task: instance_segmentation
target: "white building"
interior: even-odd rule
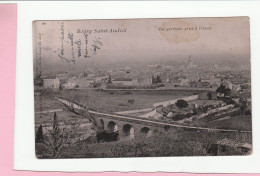
[[[222,82],[220,78],[215,78],[217,77],[212,76],[209,81],[210,81],[210,85],[213,85],[220,86]]]
[[[146,86],[152,85],[152,78],[148,76],[147,77],[143,77],[139,76],[140,77],[137,77],[132,80],[133,84],[133,85]]]
[[[187,79],[181,79],[181,81],[180,85],[183,86],[188,86],[189,84],[189,80]]]
[[[69,81],[61,86],[65,89],[70,89],[75,88],[76,84],[75,82],[71,82]]]
[[[131,78],[119,78],[112,80],[112,83],[118,85],[129,86],[133,86],[134,84]]]
[[[60,87],[60,81],[58,77],[55,76],[51,77],[43,78],[43,88],[48,89],[59,89]]]

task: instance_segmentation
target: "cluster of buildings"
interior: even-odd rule
[[[226,66],[222,67],[216,64],[211,67],[194,65],[190,57],[187,63],[179,66],[161,65],[160,64],[150,65],[140,68],[132,68],[128,67],[120,68],[114,68],[110,70],[81,72],[77,74],[61,73],[57,74],[45,75],[41,76],[42,82],[42,87],[45,89],[57,89],[61,88],[65,89],[82,88],[89,88],[93,87],[98,88],[112,87],[115,88],[119,87],[138,88],[152,88],[165,87],[165,89],[169,89],[177,87],[204,88],[216,88],[223,84],[233,91],[239,91],[250,88],[250,72],[241,72],[240,70],[232,69]]]
[[[165,120],[182,122],[191,121],[196,119],[205,117],[211,115],[222,115],[227,113],[236,112],[233,110],[238,110],[238,108],[234,109],[234,105],[232,104],[227,104],[227,103],[217,99],[217,97],[216,92],[209,92],[212,94],[212,98],[209,99],[206,92],[201,94],[195,95],[180,98],[188,103],[186,107],[180,108],[176,106],[176,102],[180,100],[180,99],[176,99],[168,101],[157,103],[154,104],[154,110],[148,113],[142,115],[139,117],[147,118],[151,118],[159,120]],[[215,100],[213,101],[210,100]]]

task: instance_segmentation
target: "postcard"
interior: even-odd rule
[[[97,158],[147,157],[210,156],[251,155],[252,149],[251,87],[250,52],[250,26],[248,17],[219,17],[214,18],[188,18],[146,19],[89,20],[33,21],[34,81],[35,138],[35,156],[39,159]]]

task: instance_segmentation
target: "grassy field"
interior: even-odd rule
[[[84,90],[64,90],[58,92],[55,94],[51,93],[47,93],[47,96],[51,97],[58,96],[73,100],[90,107],[90,108],[98,110],[104,112],[114,112],[132,110],[140,109],[149,108],[153,107],[153,104],[158,102],[180,98],[187,96],[192,95],[192,91],[118,91]],[[129,100],[132,101],[133,102],[129,102]]]
[[[54,97],[51,93],[50,97],[48,93],[46,93],[46,96],[44,92],[42,96],[35,96],[34,98],[34,102],[35,112],[43,111],[48,110],[57,109],[61,109],[65,107],[60,103],[58,103],[55,99],[54,101]]]
[[[245,131],[251,131],[252,129],[252,120],[251,115],[240,115],[232,117],[230,116],[226,116],[222,118],[214,120],[215,121],[208,121],[209,118],[204,118],[193,121],[192,123],[194,126],[198,126],[211,128],[224,129],[240,130]]]
[[[208,122],[207,126],[210,127],[214,128],[229,129],[243,130],[247,131],[251,131],[252,129],[252,120],[251,115],[242,115],[240,116],[230,117],[230,118],[222,120],[221,119],[216,121]]]
[[[74,123],[78,122],[83,123],[89,122],[89,120],[73,113],[68,111],[59,111],[61,112],[56,112],[57,116],[59,121],[62,121],[68,123]],[[35,114],[35,123],[37,124],[41,124],[53,122],[54,112],[50,113]]]
[[[59,121],[69,122],[74,121],[78,121],[83,122],[88,121],[87,119],[83,119],[82,117],[71,112],[67,110],[65,106],[61,103],[51,97],[47,96],[43,96],[39,97],[35,97],[34,101],[35,103],[35,123],[38,124],[49,123],[53,121],[54,113],[55,112],[45,112],[43,111],[58,109],[63,109],[63,111],[56,112],[58,117]],[[43,112],[45,113],[40,113]]]

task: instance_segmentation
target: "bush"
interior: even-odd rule
[[[169,156],[192,156],[197,155],[195,156],[205,155],[206,151],[206,150],[200,142],[194,141],[190,141],[180,140],[177,133],[175,134],[166,134],[168,135],[160,134],[156,135],[149,138],[132,141],[118,142],[111,150],[112,154],[113,152],[114,157],[148,157]]]
[[[121,103],[117,106],[127,106],[123,103]]]
[[[171,118],[175,121],[177,121],[185,119],[185,115],[182,114],[178,114],[173,117]]]
[[[188,102],[182,99],[181,99],[177,100],[178,101],[174,104],[180,109],[181,109],[185,108],[189,106]]]
[[[221,100],[227,104],[227,105],[231,104],[235,104],[235,102],[232,98],[226,97],[221,97],[220,100]]]
[[[249,109],[245,111],[245,115],[251,115],[251,109],[250,111]]]
[[[129,104],[133,105],[135,101],[135,99],[129,99],[128,102]]]

